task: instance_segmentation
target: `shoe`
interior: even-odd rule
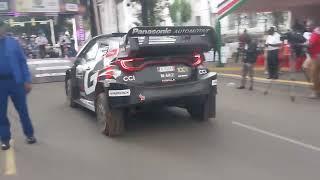
[[[26,143],[29,144],[35,144],[37,141],[35,137],[33,136],[29,137],[26,138]]]
[[[250,86],[249,91],[253,91],[253,87],[251,87]]]
[[[9,148],[10,150],[10,143],[8,142],[2,142],[1,145],[1,149],[4,151],[8,150]]]
[[[245,89],[245,86],[240,86],[238,87],[236,88],[238,89]]]
[[[267,79],[273,79],[271,77],[267,77]]]

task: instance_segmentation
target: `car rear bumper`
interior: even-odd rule
[[[168,102],[174,100],[183,99],[187,97],[202,96],[207,95],[210,93],[217,94],[217,74],[211,72],[201,77],[201,79],[197,81],[190,82],[172,85],[164,86],[155,86],[151,87],[147,86],[134,86],[126,84],[113,83],[106,87],[105,90],[109,100],[110,106],[114,108],[125,107],[140,105],[159,102]]]

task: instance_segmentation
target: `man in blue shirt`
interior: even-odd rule
[[[10,125],[9,120],[7,116],[8,102],[8,97],[10,97],[19,115],[23,130],[26,137],[26,141],[28,144],[32,144],[36,143],[33,127],[29,115],[27,105],[27,94],[32,90],[31,83],[31,76],[29,71],[24,53],[19,44],[16,40],[11,37],[6,36],[6,24],[0,19],[0,126],[1,150],[7,150],[11,147],[9,141],[11,140]]]

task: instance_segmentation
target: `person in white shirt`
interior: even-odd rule
[[[48,41],[45,35],[46,34],[40,34],[39,37],[36,38],[35,42],[37,45],[39,49],[40,58],[42,59],[45,58],[46,54],[46,46],[48,43]]]
[[[274,27],[271,27],[269,30],[269,34],[266,41],[267,53],[268,72],[269,76],[268,79],[278,79],[279,77],[279,57],[278,59],[279,51],[280,47],[282,43],[280,34],[276,32]]]

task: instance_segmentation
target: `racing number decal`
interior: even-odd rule
[[[95,90],[95,89],[97,82],[98,72],[95,73],[91,71],[86,71],[84,77],[84,85],[85,93],[88,95],[94,92]]]
[[[84,76],[84,88],[86,95],[88,95],[94,92],[95,90],[96,84],[97,86],[98,71],[96,71],[95,72],[97,64],[101,61],[95,61],[97,62],[93,62],[92,66],[89,65],[89,67],[94,67],[89,69],[91,70],[86,70]]]

